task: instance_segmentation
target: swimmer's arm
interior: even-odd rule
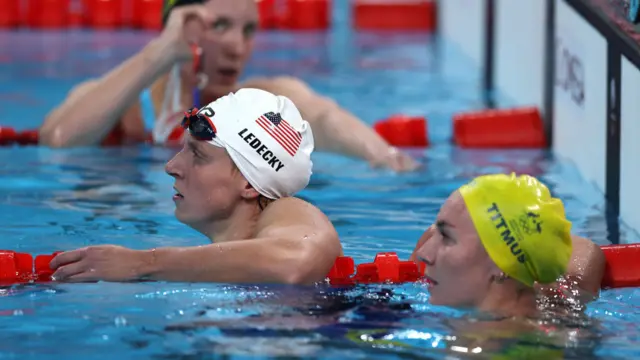
[[[274,78],[262,78],[250,79],[241,86],[258,88],[290,98],[297,106],[305,119],[310,123],[313,132],[316,149],[345,155],[366,160],[373,164],[382,165],[395,150],[370,127],[352,114],[342,108],[334,101],[316,93],[308,86],[298,79],[291,77],[278,77]]]
[[[97,80],[92,80],[75,87],[64,102],[48,114],[40,130],[40,143],[47,146],[56,147],[88,146],[99,144],[115,126],[127,109],[137,101],[138,94],[159,76],[168,71],[174,62],[169,53],[167,46],[157,40],[153,40],[138,53]]]
[[[254,283],[311,284],[325,278],[336,259],[342,252],[337,233],[328,219],[318,210],[310,204],[290,208],[285,211],[271,211],[261,221],[271,224],[258,231],[256,238],[218,243],[199,247],[171,248],[160,248],[145,252],[149,266],[140,275],[146,279],[165,281]],[[279,205],[275,203],[268,206]]]

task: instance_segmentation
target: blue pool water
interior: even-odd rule
[[[146,283],[125,284],[101,283],[33,285],[0,290],[0,358],[129,359],[189,359],[255,356],[339,358],[465,358],[474,349],[459,333],[463,313],[429,305],[427,292],[418,285],[372,286],[333,294],[322,288],[306,289],[276,286],[237,286],[224,284]],[[609,234],[619,232],[622,242],[638,242],[637,235],[625,227],[607,228],[602,196],[593,185],[584,181],[571,164],[544,151],[465,151],[450,146],[450,117],[454,112],[483,107],[477,70],[445,40],[417,34],[354,34],[339,28],[331,33],[294,36],[276,33],[260,34],[247,75],[291,74],[304,78],[319,92],[329,95],[369,124],[397,112],[428,115],[432,148],[410,152],[426,165],[420,172],[399,175],[369,168],[363,163],[323,153],[314,154],[314,174],[310,186],[300,194],[326,212],[339,231],[345,252],[358,262],[371,261],[379,251],[395,251],[403,258],[408,257],[422,231],[432,223],[443,200],[462,183],[481,173],[515,171],[540,176],[565,203],[574,233],[588,237],[600,244],[608,244]],[[175,150],[141,146],[128,148],[52,150],[43,148],[0,148],[0,247],[38,254],[96,244],[112,243],[138,249],[169,245],[186,246],[205,244],[207,239],[173,219],[172,180],[162,169]],[[37,127],[48,110],[59,102],[76,82],[105,72],[148,42],[151,33],[77,33],[0,33],[0,124],[22,129]],[[588,305],[586,326],[526,339],[501,337],[486,329],[492,344],[479,355],[504,353],[515,340],[521,340],[519,355],[505,353],[506,358],[523,358],[523,349],[536,349],[531,358],[632,358],[640,355],[640,292],[635,289],[605,290],[600,299]]]

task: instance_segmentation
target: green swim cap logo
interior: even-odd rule
[[[528,211],[520,217],[519,222],[520,222],[520,226],[524,232],[528,235],[530,235],[536,232],[539,234],[542,234],[542,223],[539,219],[540,215],[535,213],[531,211]]]

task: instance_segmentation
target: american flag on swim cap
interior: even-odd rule
[[[300,133],[293,128],[288,122],[281,117],[281,114],[272,112],[267,112],[258,118],[256,121],[260,127],[261,127],[273,138],[292,156],[294,156],[298,150],[302,141],[302,137]]]

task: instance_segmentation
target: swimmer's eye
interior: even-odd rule
[[[448,226],[448,224],[444,221],[441,220],[436,222],[436,227],[438,231],[442,236],[445,241],[451,241],[452,239],[449,233]]]
[[[223,32],[227,30],[230,27],[231,23],[228,19],[224,18],[221,18],[217,20],[212,24],[212,29],[218,32]]]
[[[205,160],[206,158],[203,154],[196,149],[195,148],[191,150],[193,151],[192,152],[194,157],[199,160]]]
[[[212,25],[212,29],[217,32],[223,33],[231,28],[233,23],[230,19],[226,18],[220,18],[214,21]],[[252,37],[257,30],[257,23],[251,23],[244,26],[243,31],[243,35],[246,37]]]
[[[249,24],[244,27],[244,33],[245,37],[252,37],[255,33],[257,29],[257,25],[255,24]]]

